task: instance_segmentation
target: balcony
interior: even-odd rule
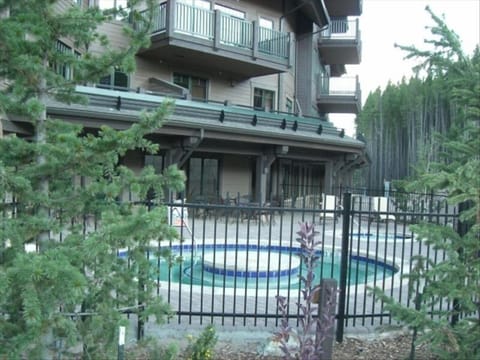
[[[358,114],[361,109],[361,92],[358,77],[330,77],[322,75],[319,75],[317,79],[317,102],[318,110],[322,113],[349,113]]]
[[[359,23],[358,19],[350,20],[343,19],[341,20],[332,20],[329,28],[321,33],[318,42],[318,48],[323,63],[333,65],[358,64],[361,62],[361,40],[360,36]]]
[[[233,17],[218,10],[208,10],[170,0],[157,6],[154,13],[154,22],[151,39],[151,46],[139,52],[140,56],[147,57],[173,64],[178,64],[194,68],[199,66],[202,71],[211,70],[234,79],[248,78],[263,75],[274,74],[288,71],[291,65],[293,51],[290,34],[260,27],[257,21],[248,21]]]
[[[324,0],[325,6],[327,7],[329,15],[332,17],[358,16],[362,15],[362,9],[363,7],[362,0],[341,0],[343,1],[335,0]]]

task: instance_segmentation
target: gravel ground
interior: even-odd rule
[[[334,343],[332,359],[327,360],[405,360],[409,358],[411,342],[411,336],[399,331],[377,331],[366,334],[356,334],[344,337],[343,343]],[[238,333],[238,336],[228,337],[220,337],[214,349],[212,360],[279,360],[283,358],[281,354],[276,356],[272,355],[262,355],[262,350],[268,342],[263,336],[259,336],[256,340],[252,337],[247,338],[245,334]],[[127,352],[126,359],[145,360],[158,360],[158,354],[154,355],[138,348],[134,348]],[[415,360],[437,360],[437,358],[431,354],[427,346],[417,346],[415,350]],[[184,337],[176,337],[172,334],[171,340],[180,346],[180,349],[185,349],[186,343]],[[187,360],[181,353],[176,360]]]
[[[411,335],[405,328],[399,325],[383,325],[375,327],[366,326],[346,327],[343,343],[333,343],[333,355],[331,360],[405,360],[409,358],[411,343]],[[273,340],[276,329],[261,330],[254,328],[238,329],[218,326],[215,331],[218,339],[213,351],[214,357],[210,360],[282,360],[282,354]],[[195,330],[189,326],[173,326],[162,327],[153,338],[164,346],[169,343],[176,344],[181,351],[176,360],[185,360],[185,349],[192,339],[196,339],[204,328],[200,327]],[[415,347],[415,360],[438,360],[430,351],[426,345]],[[137,348],[125,359],[145,360],[158,359],[158,355],[153,356]]]
[[[346,337],[343,342],[334,344],[333,360],[351,360],[355,359],[362,360],[401,360],[408,359],[410,348],[411,337],[404,335],[384,336],[374,339],[348,338]],[[276,360],[281,359],[281,356],[260,356],[254,344],[245,344],[241,348],[236,344],[219,342],[215,349],[215,360],[251,360],[255,359],[272,360]],[[416,360],[435,360],[436,358],[430,353],[426,347],[416,347]]]

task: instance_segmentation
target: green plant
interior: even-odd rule
[[[214,326],[210,324],[201,333],[198,338],[189,337],[190,344],[186,347],[186,359],[191,360],[206,360],[213,359],[214,353],[214,348],[216,344],[218,339]]]
[[[157,344],[154,346],[149,347],[148,355],[148,359],[157,360],[174,360],[178,358],[179,352],[179,347],[177,343],[172,343],[165,345]]]
[[[184,175],[174,165],[159,175],[150,166],[137,173],[120,162],[129,151],[158,152],[159,146],[145,138],[160,127],[172,108],[172,103],[165,103],[157,109],[141,113],[132,126],[120,132],[104,125],[94,131],[50,117],[47,110],[49,104],[56,103],[60,108],[85,104],[87,99],[76,92],[76,86],[88,83],[98,83],[100,78],[118,66],[128,73],[134,70],[136,52],[149,43],[148,17],[139,14],[139,0],[129,0],[130,9],[129,16],[143,23],[143,30],[137,31],[125,22],[125,33],[129,41],[123,48],[110,43],[98,28],[116,14],[103,12],[97,7],[77,6],[70,1],[50,0],[0,0],[0,116],[7,119],[20,117],[30,133],[26,136],[7,135],[0,139],[0,311],[0,358],[51,358],[51,345],[62,343],[62,349],[81,348],[83,358],[112,358],[116,351],[117,329],[125,320],[124,312],[136,313],[142,321],[151,314],[160,322],[171,308],[154,295],[157,285],[149,275],[152,265],[144,255],[151,242],[176,238],[176,231],[169,226],[165,206],[148,207],[122,201],[128,192],[136,199],[145,199],[150,188],[155,190],[155,204],[162,204],[165,189],[176,191],[183,189]],[[58,51],[59,40],[68,41],[71,51]],[[154,0],[142,1],[141,6],[153,13]],[[124,258],[117,255],[120,248],[130,249]],[[102,48],[101,53],[91,49]]]

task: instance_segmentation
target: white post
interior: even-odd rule
[[[120,326],[119,328],[118,347],[118,360],[124,360],[125,356],[124,355],[125,348],[124,350],[125,342],[125,334],[126,330],[125,326]]]

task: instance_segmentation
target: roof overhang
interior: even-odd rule
[[[332,123],[318,118],[303,117],[294,114],[274,113],[267,111],[258,111],[253,109],[226,103],[207,103],[181,99],[176,99],[174,109],[161,128],[154,132],[159,135],[183,137],[188,136],[197,136],[199,131],[203,131],[204,139],[221,140],[258,146],[265,145],[282,145],[289,146],[299,149],[330,151],[337,153],[362,153],[365,148],[365,143],[347,136],[341,131],[334,127]],[[124,129],[138,121],[141,111],[157,108],[167,99],[161,96],[142,93],[125,92],[91,87],[77,86],[77,93],[87,97],[89,105],[59,103],[54,101],[49,101],[47,111],[50,116],[81,124],[85,127],[95,129],[105,124],[117,129]]]
[[[170,148],[180,141],[199,139],[197,151],[222,150],[223,153],[260,154],[269,149],[275,149],[280,146],[289,148],[286,157],[317,161],[339,158],[349,154],[360,156],[365,152],[365,143],[357,139],[347,136],[336,128],[328,121],[317,118],[305,117],[298,115],[257,110],[227,103],[206,103],[176,98],[175,104],[162,126],[151,133],[152,138],[165,148]],[[47,116],[82,125],[88,131],[95,131],[104,125],[120,130],[128,128],[139,120],[142,111],[154,109],[161,105],[167,98],[162,96],[102,89],[93,87],[77,86],[77,93],[85,96],[89,104],[67,104],[51,100],[47,102]],[[28,135],[31,131],[31,124],[26,118],[10,116],[8,120],[3,119],[4,132]]]
[[[160,129],[156,129],[155,133],[160,135],[195,136],[202,130],[205,139],[214,139],[223,141],[270,145],[280,144],[292,147],[346,153],[362,153],[364,149],[364,143],[349,137],[339,137],[336,132],[319,135],[312,129],[298,130],[275,128],[268,125],[262,125],[263,119],[258,115],[258,124],[254,126],[243,121],[226,121],[222,123],[218,121],[197,115],[187,116],[183,114],[179,114],[174,111]],[[79,123],[88,128],[98,128],[101,123],[120,130],[128,128],[139,119],[141,110],[127,110],[117,111],[107,108],[92,106],[58,104],[51,101],[48,106],[48,115],[75,123]]]

